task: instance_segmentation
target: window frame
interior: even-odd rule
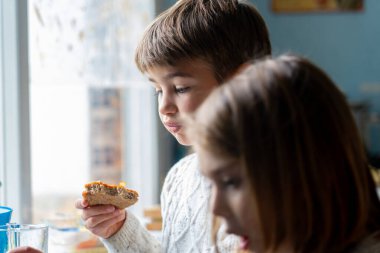
[[[30,154],[29,117],[29,85],[28,52],[27,1],[0,1],[0,14],[1,18],[0,25],[0,82],[1,88],[0,97],[1,101],[0,124],[1,135],[0,136],[1,180],[2,184],[1,189],[1,205],[5,205],[13,208],[12,221],[26,223],[31,221],[31,187]]]
[[[2,40],[3,36],[3,21],[0,17],[0,203],[2,205],[4,201],[5,197],[4,191],[2,185],[3,187],[4,175],[4,129],[3,125],[4,125],[3,103],[4,99],[3,90],[3,70],[2,72],[3,64],[3,55],[2,51],[3,45]],[[0,2],[0,14],[2,18],[3,17],[3,2]]]

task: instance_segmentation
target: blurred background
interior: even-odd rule
[[[154,90],[134,65],[134,52],[137,42],[145,28],[157,14],[174,4],[175,0],[114,0],[102,1],[80,0],[76,1],[52,0],[1,0],[0,5],[0,147],[0,204],[14,207],[13,220],[23,222],[50,222],[55,224],[62,221],[77,222],[78,214],[74,207],[75,200],[81,197],[84,184],[90,181],[100,180],[110,183],[126,182],[127,186],[140,192],[140,202],[131,209],[139,216],[143,218],[144,210],[159,203],[159,195],[163,180],[169,168],[189,151],[179,145],[161,126],[157,114]],[[351,105],[371,162],[375,166],[380,167],[380,49],[380,24],[379,20],[380,0],[353,1],[361,4],[352,8],[340,8],[335,3],[345,1],[286,1],[294,4],[291,9],[283,0],[251,0],[262,14],[269,28],[274,54],[292,52],[308,57],[328,73],[346,96]]]

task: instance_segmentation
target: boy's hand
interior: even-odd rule
[[[36,249],[29,247],[19,247],[21,248],[14,249],[9,251],[9,253],[42,253],[42,252]]]
[[[127,217],[125,210],[119,209],[112,205],[104,205],[88,206],[88,203],[84,200],[80,199],[75,202],[75,207],[82,210],[82,218],[84,222],[85,227],[94,234],[105,239],[110,237],[120,230],[124,223]]]

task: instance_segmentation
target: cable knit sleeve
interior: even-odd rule
[[[231,234],[227,234],[226,231],[226,227],[224,222],[220,227],[218,231],[218,239],[217,243],[218,247],[218,251],[215,250],[215,249],[211,252],[225,253],[236,252],[240,243],[240,241],[239,237],[236,236]]]
[[[107,239],[99,238],[107,249],[109,253],[153,253],[166,252],[162,248],[159,241],[142,226],[137,218],[130,212],[126,213],[128,218],[122,227],[116,234],[111,237]],[[173,166],[166,178],[161,195],[161,206],[163,217],[163,226],[165,226],[165,212],[167,204],[167,198],[166,194],[169,187],[169,190],[176,175],[179,166],[178,166]],[[162,235],[162,241],[165,242],[168,240],[168,235]]]
[[[158,253],[162,252],[161,247],[159,241],[142,226],[139,221],[132,213],[128,212],[127,215],[127,219],[123,226],[116,234],[111,237],[107,239],[101,239],[104,245],[110,253]]]
[[[194,153],[182,159],[171,168],[165,179],[161,195],[161,208],[163,225],[163,229],[161,235],[161,244],[141,225],[135,216],[128,212],[128,216],[127,220],[119,232],[110,238],[102,240],[109,252],[114,253],[124,252],[129,253],[156,253],[160,252],[171,253],[181,253],[185,252],[200,253],[216,253],[216,249],[211,240],[211,214],[208,208],[211,186],[200,173],[198,159]],[[237,237],[231,235],[227,235],[221,229],[218,244],[218,249],[220,253],[226,253],[233,252],[237,247],[239,241]]]
[[[211,241],[211,211],[208,209],[211,186],[207,180],[200,174],[198,160],[196,154],[192,154],[182,159],[176,164],[172,168],[166,176],[161,196],[161,203],[163,223],[162,240],[161,244],[164,252],[173,253],[191,252],[194,253],[216,253],[216,248]],[[227,253],[234,252],[239,242],[238,238],[232,235],[226,235],[222,229],[218,244],[218,253]]]

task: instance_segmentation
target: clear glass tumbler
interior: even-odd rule
[[[39,250],[44,253],[48,253],[48,225],[44,224],[36,224],[38,225],[30,224],[22,224],[12,223],[7,225],[8,246],[7,244],[8,250],[9,250],[24,246],[29,246]]]

